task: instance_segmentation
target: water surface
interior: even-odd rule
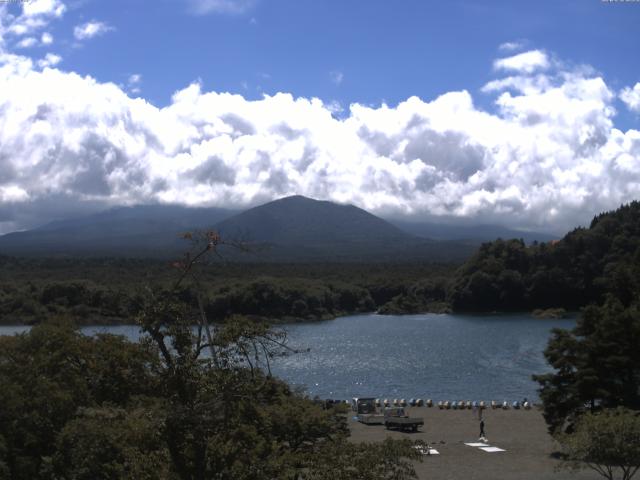
[[[311,351],[275,360],[273,367],[274,373],[292,384],[302,387],[312,396],[341,399],[357,396],[400,398],[431,398],[435,400],[506,400],[537,399],[537,384],[530,379],[532,374],[550,371],[542,354],[553,327],[573,328],[575,320],[547,320],[535,319],[526,314],[481,316],[424,314],[404,316],[367,314],[314,323],[285,325],[291,346]],[[85,327],[81,330],[87,334],[106,332],[124,335],[135,342],[139,337],[139,327],[126,325],[106,327]],[[0,327],[0,335],[26,331],[29,327]]]
[[[372,314],[346,317],[321,323],[286,326],[293,346],[311,348],[310,352],[279,360],[274,369],[279,376],[294,384],[303,385],[311,395],[318,395],[322,398],[348,398],[352,396],[423,398],[458,400],[516,400],[537,398],[537,384],[531,380],[531,374],[550,371],[543,355],[552,327],[573,328],[575,320],[539,320],[525,314],[480,316],[425,314],[421,315],[387,316]]]

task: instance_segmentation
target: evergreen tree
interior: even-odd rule
[[[540,395],[544,405],[544,415],[552,434],[572,428],[577,418],[585,412],[621,406],[640,410],[640,311],[637,305],[626,306],[614,297],[609,297],[604,305],[586,308],[573,331],[555,330],[544,355],[555,371],[548,374],[533,376],[541,384]]]

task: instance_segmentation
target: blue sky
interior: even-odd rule
[[[83,1],[69,4],[69,11],[60,22],[51,23],[54,36],[61,41],[57,49],[63,57],[65,68],[103,80],[123,84],[131,73],[142,74],[144,96],[158,106],[166,105],[175,91],[200,78],[205,90],[236,92],[252,99],[282,91],[299,96],[336,100],[346,106],[353,102],[368,104],[395,104],[413,95],[429,100],[448,91],[464,89],[476,91],[495,76],[490,64],[500,53],[498,47],[505,42],[521,42],[527,48],[541,48],[569,62],[589,65],[606,74],[611,85],[621,87],[638,82],[640,42],[640,4],[594,0],[493,1],[479,2],[475,0],[429,1],[260,0],[236,3],[247,6],[234,13],[210,11],[197,14],[193,6],[198,1],[162,0],[152,3],[141,0]],[[104,22],[115,29],[78,47],[72,34],[74,25],[93,20]],[[492,99],[478,96],[478,102],[490,109]]]
[[[161,202],[241,208],[291,194],[353,203],[379,214],[457,223],[499,223],[516,228],[562,231],[589,220],[594,214],[640,197],[640,2],[591,0],[473,1],[171,0],[146,1],[31,0],[0,5],[0,138],[0,233],[28,227],[53,219],[125,204]]]

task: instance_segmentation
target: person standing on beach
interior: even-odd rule
[[[481,419],[480,422],[480,440],[485,440],[485,431],[484,429],[485,425],[484,420]]]

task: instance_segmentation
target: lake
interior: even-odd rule
[[[572,319],[550,320],[535,319],[525,314],[499,315],[447,315],[429,314],[396,316],[392,315],[365,314],[312,323],[285,325],[291,346],[311,351],[275,360],[273,372],[293,385],[301,386],[313,397],[345,399],[355,396],[371,396],[381,398],[431,398],[435,400],[508,400],[537,399],[537,384],[531,380],[531,374],[550,371],[543,355],[552,327],[571,328],[576,324]],[[111,327],[83,327],[83,332],[89,334],[105,331],[124,335],[133,340],[140,336],[136,326],[115,326]],[[0,327],[0,335],[23,331],[28,327]]]

